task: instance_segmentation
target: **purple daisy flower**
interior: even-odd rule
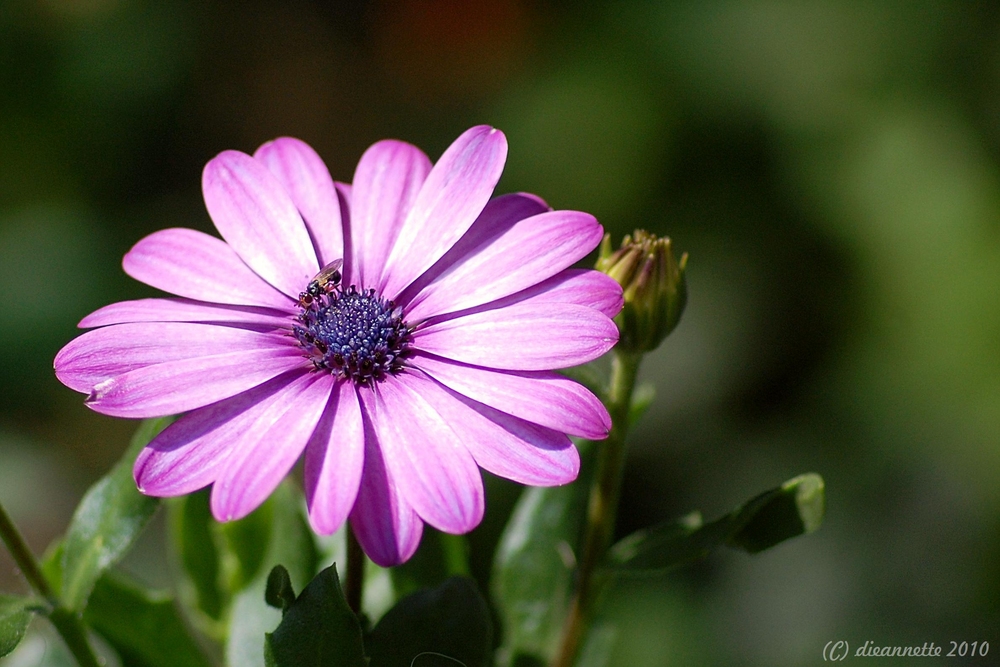
[[[85,317],[80,327],[97,327],[64,346],[55,359],[56,376],[68,387],[88,394],[87,405],[101,414],[142,419],[186,412],[142,450],[133,472],[142,493],[176,497],[210,485],[213,516],[222,521],[243,518],[266,499],[305,451],[305,487],[310,523],[319,534],[334,533],[348,518],[365,552],[383,567],[406,561],[418,546],[424,522],[449,533],[465,533],[480,523],[485,507],[480,468],[527,485],[560,485],[578,475],[579,456],[568,437],[605,438],[611,422],[601,402],[584,387],[552,371],[590,361],[614,346],[619,334],[611,319],[623,305],[620,285],[600,272],[567,268],[598,246],[604,230],[591,214],[552,210],[537,197],[521,193],[490,198],[506,160],[506,138],[496,129],[481,125],[464,132],[434,165],[417,147],[398,141],[380,141],[363,154],[350,185],[335,183],[319,156],[299,139],[283,138],[262,145],[253,156],[226,150],[208,163],[202,177],[207,210],[224,240],[190,229],[165,229],[140,240],[122,261],[131,277],[178,296],[114,303]]]

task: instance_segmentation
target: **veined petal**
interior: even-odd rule
[[[505,308],[515,304],[572,304],[589,307],[611,318],[618,314],[624,303],[623,291],[621,285],[607,275],[593,269],[565,269],[556,275],[533,286],[490,303],[468,309],[467,311],[448,314],[440,318],[442,320],[480,312]]]
[[[180,323],[127,323],[86,332],[69,343],[57,354],[54,363],[57,378],[67,386],[77,391],[88,393],[97,385],[117,376],[156,364],[243,351],[274,349],[291,349],[292,338],[242,329],[206,324]]]
[[[579,473],[580,459],[577,450],[565,434],[517,418],[452,391],[437,383],[432,382],[420,387],[421,394],[441,417],[452,428],[480,466],[493,473],[520,483],[538,486],[560,485],[573,481]]]
[[[568,269],[545,281],[516,295],[512,295],[511,300],[525,301],[529,299],[534,303],[569,303],[590,307],[610,318],[615,317],[624,305],[623,291],[621,285],[611,277],[596,270],[584,269]],[[498,301],[496,306],[502,306],[503,301]]]
[[[434,166],[420,190],[392,247],[379,289],[389,298],[393,298],[445,254],[466,232],[486,206],[503,170],[507,154],[507,142],[502,132],[486,125],[470,128],[452,143]]]
[[[357,497],[364,463],[364,426],[356,390],[352,381],[342,381],[335,384],[332,395],[325,412],[306,447],[304,483],[311,525],[318,534],[328,535],[336,532],[348,517]]]
[[[265,428],[274,421],[286,404],[284,391],[290,383],[304,373],[286,373],[247,391],[188,413],[163,430],[139,453],[134,468],[134,476],[139,490],[147,495],[169,497],[191,493],[214,482],[230,451],[241,447],[246,439],[255,437],[258,422]]]
[[[421,353],[411,359],[413,365],[456,392],[500,411],[559,432],[591,439],[604,439],[611,428],[611,419],[605,407],[595,395],[578,383],[557,373],[542,371],[504,371],[487,369],[433,357]]]
[[[352,262],[345,262],[345,282],[365,288],[379,288],[388,255],[404,221],[432,166],[428,157],[416,147],[400,141],[386,140],[374,144],[363,155],[355,171],[350,198],[350,247]]]
[[[618,341],[618,331],[613,320],[591,308],[574,304],[521,302],[505,307],[482,311],[435,323],[414,332],[414,348],[472,365],[509,370],[548,370],[580,365],[598,357],[607,351]]]
[[[298,377],[282,391],[279,413],[270,424],[255,423],[253,435],[245,440],[240,447],[231,449],[221,470],[213,485],[211,496],[212,513],[218,521],[228,521],[242,518],[258,507],[274,490],[289,471],[304,449],[326,407],[333,384],[332,376],[312,373],[307,373]]]
[[[551,210],[545,202],[536,196],[525,193],[513,193],[496,197],[490,200],[471,227],[436,263],[413,282],[396,297],[395,303],[405,307],[419,302],[423,297],[423,292],[428,286],[446,273],[453,270],[456,265],[488,246],[505,233],[519,221]]]
[[[285,188],[301,215],[307,227],[321,267],[336,259],[344,258],[340,202],[330,173],[319,155],[306,142],[288,137],[282,137],[262,145],[254,154],[254,158],[263,163]]]
[[[362,394],[393,481],[421,518],[439,530],[457,534],[468,532],[481,521],[484,510],[484,494],[481,476],[475,461],[457,433],[426,399],[424,392],[432,390],[433,382],[420,375],[403,373],[377,385],[373,391]]]
[[[550,211],[521,220],[489,243],[453,266],[421,292],[407,309],[407,316],[413,321],[419,321],[434,315],[457,311],[491,302],[530,287],[554,275],[583,258],[599,244],[603,236],[603,228],[592,215],[575,211]]]
[[[243,262],[233,249],[222,240],[193,229],[172,228],[155,232],[139,241],[123,258],[123,268],[128,275],[146,284],[176,295],[202,301],[226,304],[261,306],[290,310],[295,303],[260,277]]]
[[[96,384],[85,404],[100,413],[118,417],[147,418],[176,414],[198,408],[247,390],[289,370],[306,366],[301,350],[295,346],[252,350],[241,350],[218,355],[166,362],[138,369]]]
[[[409,559],[417,549],[422,534],[423,522],[399,490],[386,465],[384,453],[378,438],[371,424],[370,416],[364,414],[365,448],[362,478],[354,507],[350,515],[351,526],[365,553],[379,566],[386,567],[397,565]]]
[[[279,181],[263,164],[238,151],[224,151],[210,161],[204,169],[202,181],[205,203],[212,220],[222,236],[244,262],[266,281],[287,295],[295,298],[318,272],[320,267],[307,230],[291,198]]]
[[[250,306],[235,306],[207,303],[181,298],[151,298],[113,303],[101,308],[85,317],[77,326],[83,328],[102,327],[124,323],[155,322],[225,323],[257,325],[276,328],[281,327],[290,327],[293,321],[290,314],[273,309]]]

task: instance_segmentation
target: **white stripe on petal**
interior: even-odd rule
[[[552,304],[523,302],[500,308],[478,312],[433,324],[414,333],[414,348],[473,365],[510,370],[549,370],[570,367],[588,362],[607,352],[618,340],[618,328],[606,315],[586,306],[561,303]]]
[[[259,420],[252,426],[252,434],[238,447],[231,450],[212,487],[211,504],[213,514],[220,522],[242,518],[258,507],[269,496],[288,473],[304,449],[325,409],[333,384],[333,378],[326,374],[307,373],[298,378],[282,391],[280,400],[271,420]]]
[[[220,239],[192,229],[172,228],[156,232],[140,240],[123,258],[123,267],[126,273],[137,280],[175,295],[207,302],[238,305],[263,306],[284,309],[292,308],[294,302],[260,277],[244,263],[232,248]]]
[[[306,447],[304,481],[310,522],[316,533],[328,535],[337,531],[350,514],[358,494],[364,461],[364,426],[355,386],[351,381],[340,381],[335,385],[329,405]]]
[[[203,171],[202,184],[205,203],[212,220],[222,236],[243,261],[265,280],[288,296],[295,298],[318,272],[320,267],[305,225],[289,195],[274,175],[261,163],[246,154],[236,151],[224,151],[210,161]]]
[[[396,486],[422,519],[439,530],[456,534],[468,532],[480,522],[484,509],[484,494],[481,477],[476,463],[455,431],[422,395],[433,383],[422,376],[404,373],[393,377],[361,395],[372,417],[372,422],[389,471]]]

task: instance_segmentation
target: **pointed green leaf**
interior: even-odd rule
[[[85,607],[88,595],[101,574],[128,551],[157,508],[159,499],[141,494],[137,489],[132,474],[133,463],[140,450],[171,422],[173,418],[162,418],[143,421],[123,457],[112,471],[88,490],[75,513],[64,542],[62,585],[62,600],[69,609],[79,611]]]
[[[223,560],[237,573],[227,579],[232,582],[242,582],[243,587],[233,591],[226,655],[227,664],[233,667],[265,667],[262,639],[266,633],[277,626],[281,620],[281,612],[269,606],[265,600],[267,580],[272,569],[279,564],[286,568],[295,589],[304,588],[318,569],[317,549],[303,512],[304,502],[300,491],[287,479],[260,508],[243,520],[220,526],[225,533]],[[250,547],[261,550],[261,556],[249,556]],[[246,581],[249,572],[253,572],[253,580]],[[253,526],[236,526],[244,521]]]
[[[118,653],[127,667],[212,667],[212,663],[201,650],[185,624],[170,593],[145,590],[139,585],[121,574],[109,570],[98,580],[90,596],[84,618],[89,625],[101,634]]]
[[[267,667],[367,667],[362,640],[361,627],[357,618],[348,606],[339,582],[335,565],[321,571],[305,588],[288,610],[274,632],[266,634],[265,653]]]
[[[289,574],[286,568],[281,565],[277,565],[271,571],[268,577],[265,592],[265,600],[268,605],[281,610],[283,615],[294,602],[296,598]]]
[[[818,475],[810,473],[795,478],[752,499],[729,514],[709,524],[702,525],[700,514],[695,513],[675,522],[669,522],[656,527],[638,532],[620,541],[609,551],[608,564],[612,570],[637,572],[673,569],[702,559],[719,546],[725,544],[755,553],[796,536],[814,531],[821,525],[824,508],[823,479]]]
[[[389,610],[373,630],[368,641],[371,667],[393,667],[397,665],[411,665],[415,667],[428,667],[464,665],[468,667],[487,667],[490,663],[492,629],[488,609],[473,580],[465,577],[453,577],[434,589],[422,591],[403,598],[396,606]]]
[[[40,603],[32,598],[0,594],[0,658],[12,652],[22,639],[29,624],[33,613],[41,609]]]
[[[573,575],[581,527],[586,508],[593,448],[591,443],[584,442],[579,445],[583,467],[577,480],[572,484],[560,487],[526,489],[519,500],[501,538],[495,557],[490,587],[504,631],[504,640],[500,652],[501,664],[510,664],[521,653],[540,658],[544,663],[549,661],[557,647],[573,589]]]
[[[818,474],[810,473],[789,480],[777,489],[766,492],[746,505],[740,512],[741,527],[729,540],[729,545],[741,548],[751,553],[757,553],[790,538],[813,532],[821,525],[825,509],[824,481]]]
[[[64,538],[60,537],[51,542],[44,552],[40,561],[40,566],[42,573],[52,590],[57,594],[62,590],[62,570],[63,566]]]

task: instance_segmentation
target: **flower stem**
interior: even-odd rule
[[[348,605],[355,614],[360,616],[363,591],[365,560],[365,554],[350,525],[348,523],[347,538],[346,577],[345,594]]]
[[[33,589],[54,607],[58,605],[58,601],[42,572],[33,554],[21,534],[0,502],[0,536],[12,555],[17,565]]]
[[[17,565],[33,589],[48,602],[51,609],[48,614],[49,619],[61,636],[76,660],[81,667],[99,667],[99,663],[87,638],[85,629],[78,615],[63,607],[44,576],[34,555],[1,503],[0,504],[0,536],[12,555]]]
[[[594,477],[591,484],[585,530],[577,574],[577,588],[567,619],[560,647],[553,662],[553,667],[572,667],[591,619],[598,591],[594,579],[595,573],[603,561],[612,537],[616,518],[625,454],[625,440],[629,426],[628,419],[634,387],[642,354],[616,350],[612,359],[612,368],[607,407],[612,420],[612,427],[607,439],[597,444],[597,458]]]

